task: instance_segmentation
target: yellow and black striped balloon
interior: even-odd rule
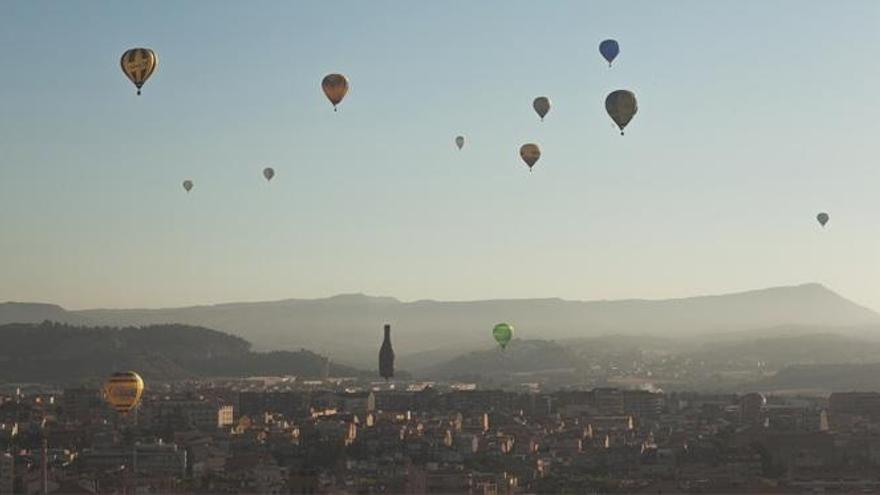
[[[155,70],[158,64],[158,58],[156,54],[153,50],[146,48],[134,48],[126,51],[122,56],[120,62],[122,70],[125,74],[137,88],[137,94],[140,95],[142,86],[149,78]]]
[[[135,408],[139,404],[144,388],[144,383],[141,377],[135,371],[127,371],[113,373],[104,384],[103,393],[105,400],[118,412],[122,414],[126,414]]]

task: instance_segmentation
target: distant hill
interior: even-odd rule
[[[205,328],[180,325],[157,325],[140,328],[83,327],[46,322],[40,324],[26,323],[0,325],[0,379],[10,382],[36,382],[75,383],[101,378],[116,370],[136,370],[149,380],[168,380],[210,376],[294,375],[306,377],[319,377],[325,369],[325,358],[309,351],[261,353],[252,352],[250,343],[238,337]],[[352,376],[363,372],[330,363],[330,374]]]
[[[444,363],[422,371],[423,375],[432,379],[447,378],[457,378],[466,379],[474,377],[490,377],[494,375],[509,375],[515,373],[531,373],[565,369],[571,369],[583,366],[584,362],[569,349],[555,342],[539,340],[526,340],[516,339],[503,351],[497,347],[490,350],[477,351],[464,354]]]
[[[761,391],[807,391],[828,393],[832,392],[855,391],[873,391],[880,390],[880,363],[869,363],[865,364],[839,364],[805,365],[791,366],[781,370],[773,376],[748,386],[748,390]]]
[[[60,306],[52,304],[32,303],[7,302],[5,303],[0,303],[0,325],[11,323],[39,323],[45,321],[52,321],[61,322],[78,325],[86,325],[91,323],[86,317],[71,311],[66,310]]]
[[[375,366],[384,321],[391,323],[394,346],[398,356],[420,352],[422,358],[435,360],[422,365],[437,364],[460,352],[479,349],[491,344],[490,328],[499,321],[508,321],[516,326],[517,336],[526,339],[569,339],[614,334],[677,337],[716,335],[780,326],[847,327],[880,325],[880,315],[849,301],[821,285],[807,284],[722,295],[663,300],[633,300],[585,302],[550,299],[495,300],[462,302],[423,301],[403,302],[387,297],[373,297],[357,294],[320,299],[226,304],[164,309],[143,309],[59,311],[48,305],[44,317],[29,311],[29,321],[51,320],[73,322],[84,319],[92,324],[120,326],[177,323],[215,328],[248,339],[259,349],[274,350],[308,348],[360,367]],[[0,305],[0,321],[10,321],[9,308]]]
[[[841,335],[831,334],[806,334],[775,337],[756,338],[733,343],[704,344],[701,349],[687,354],[694,359],[710,362],[723,362],[729,359],[760,361],[770,368],[781,368],[795,364],[802,365],[844,363],[852,364],[861,363],[880,363],[880,342],[860,340]]]

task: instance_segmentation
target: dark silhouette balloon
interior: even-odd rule
[[[549,98],[545,96],[541,96],[533,99],[533,107],[536,112],[539,116],[542,121],[547,114],[551,108],[551,103]]]
[[[613,61],[618,55],[620,51],[619,45],[617,41],[613,39],[606,39],[600,43],[599,48],[600,53],[605,59],[611,67]]]
[[[622,136],[624,134],[623,130],[637,113],[638,107],[636,96],[631,91],[625,90],[617,90],[607,95],[605,103],[606,111],[619,128]]]

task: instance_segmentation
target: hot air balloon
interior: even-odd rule
[[[455,143],[460,151],[463,147],[465,143],[465,138],[460,135],[455,138]]]
[[[184,180],[182,184],[187,193],[190,192],[193,187],[194,183],[190,180]]]
[[[156,54],[153,50],[146,48],[134,48],[126,51],[122,56],[120,62],[122,70],[125,74],[137,88],[137,94],[140,95],[142,86],[149,78],[155,70],[158,64],[158,58]]]
[[[608,95],[605,102],[606,111],[619,128],[622,136],[624,134],[623,130],[637,113],[638,107],[636,96],[631,91],[623,90],[616,90]]]
[[[613,60],[618,56],[620,50],[619,45],[617,41],[612,39],[606,39],[600,43],[599,48],[600,54],[605,58],[611,68]]]
[[[390,337],[391,327],[389,324],[384,324],[384,338],[380,349],[379,358],[379,371],[380,375],[387,380],[393,377],[394,373],[394,359],[395,357],[391,342],[391,335]]]
[[[267,181],[271,181],[275,174],[275,173],[274,169],[270,167],[267,167],[263,169],[263,175]]]
[[[520,155],[522,159],[527,165],[531,171],[533,166],[539,159],[541,155],[541,151],[537,144],[532,143],[528,143],[521,146],[520,151]]]
[[[551,108],[551,103],[549,98],[545,96],[541,96],[534,99],[533,103],[533,107],[537,114],[538,114],[542,121]]]
[[[501,347],[503,351],[504,350],[512,338],[514,333],[514,327],[507,323],[500,323],[495,325],[492,332],[494,338],[498,343]]]
[[[126,414],[135,408],[139,403],[144,387],[144,383],[141,377],[135,371],[129,371],[125,372],[117,372],[112,374],[105,383],[103,387],[103,394],[106,401],[118,412],[122,414]]]
[[[820,212],[816,217],[821,226],[824,228],[830,218],[828,214],[824,212]]]
[[[349,88],[349,84],[347,79],[343,74],[333,74],[326,75],[322,81],[322,88],[326,96],[333,105],[335,112],[337,106],[344,98]]]

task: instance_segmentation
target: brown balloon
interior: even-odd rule
[[[531,173],[532,168],[539,159],[541,155],[541,151],[537,144],[532,143],[528,143],[521,146],[520,151],[520,155],[522,159],[527,165]]]
[[[156,54],[153,50],[146,48],[133,48],[125,52],[120,59],[120,63],[122,70],[125,74],[137,88],[137,94],[140,95],[142,86],[152,74],[155,70],[158,64],[158,58]]]
[[[333,105],[335,111],[337,106],[344,98],[349,88],[349,84],[347,79],[343,74],[333,74],[326,75],[322,81],[322,90]]]

